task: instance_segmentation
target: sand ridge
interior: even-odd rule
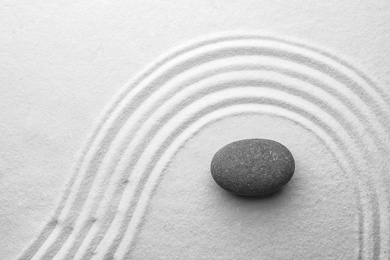
[[[113,101],[99,121],[79,159],[72,178],[60,204],[51,219],[38,237],[21,255],[19,259],[44,259],[48,258],[65,259],[105,259],[111,257],[124,260],[130,252],[150,199],[164,169],[182,145],[204,127],[217,120],[239,114],[267,114],[285,118],[313,132],[334,155],[340,165],[356,187],[356,199],[361,207],[359,211],[359,225],[360,241],[357,247],[357,259],[382,259],[390,254],[382,249],[389,247],[389,201],[381,180],[384,170],[382,154],[389,154],[388,145],[390,137],[389,98],[367,75],[342,59],[328,52],[295,40],[263,35],[235,33],[204,38],[178,48],[157,60],[127,85]]]

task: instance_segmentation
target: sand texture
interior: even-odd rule
[[[390,33],[390,0],[337,1],[288,0],[268,1],[260,0],[230,1],[214,0],[50,1],[0,1],[0,260],[131,259],[139,260],[280,259],[390,259]],[[210,164],[214,154],[223,146],[234,141],[255,138],[275,140],[286,146],[295,158],[295,175],[280,191],[262,198],[243,198],[221,189],[211,177]]]
[[[230,34],[202,39],[178,48],[154,62],[126,86],[110,105],[90,136],[66,191],[54,214],[37,238],[18,259],[47,259],[55,257],[61,259],[127,259],[134,251],[138,236],[142,237],[141,227],[147,216],[149,204],[164,173],[182,147],[201,132],[215,123],[230,118],[263,115],[279,118],[301,128],[301,141],[292,143],[288,136],[295,130],[286,128],[280,134],[294,151],[308,149],[305,140],[309,132],[326,149],[340,169],[339,178],[345,178],[351,202],[356,208],[356,219],[351,216],[356,236],[353,242],[349,237],[346,245],[354,245],[346,253],[360,259],[386,259],[390,254],[383,249],[389,248],[389,195],[384,186],[384,177],[388,178],[387,160],[390,150],[389,109],[389,99],[373,80],[346,61],[324,50],[299,42],[277,37],[272,37],[255,34]],[[280,256],[293,254],[294,240],[279,244],[287,252],[279,251]],[[249,259],[255,255],[261,255],[270,248],[260,246],[247,252]],[[316,234],[310,234],[310,242],[323,236],[321,229],[327,229],[326,219]],[[158,254],[143,250],[143,259],[157,259]],[[160,256],[171,253],[174,260],[184,256],[172,249],[168,252],[162,251]],[[222,253],[207,247],[204,253],[217,258]],[[337,218],[337,207],[328,207],[329,218]],[[251,234],[255,246],[262,239],[262,233]],[[298,203],[299,197],[313,195],[308,192],[303,195],[290,197],[291,203]],[[220,138],[210,134],[208,138],[211,144],[217,143]],[[231,229],[225,222],[217,222],[220,229]],[[185,165],[192,166],[191,157],[180,162]],[[219,134],[229,137],[231,131],[222,129]],[[291,225],[287,230],[299,232],[297,225]],[[158,233],[145,233],[146,237],[159,237]],[[208,215],[206,207],[195,214]],[[299,157],[302,152],[295,158],[298,164],[307,158]],[[225,250],[237,252],[237,248],[220,247]],[[256,225],[264,224],[260,218],[253,220]],[[196,243],[192,243],[199,253],[203,249]],[[182,241],[171,247],[183,248]],[[174,213],[163,213],[174,219]],[[261,126],[262,120],[252,119]],[[214,194],[209,200],[219,200]],[[228,238],[214,241],[215,245]],[[280,127],[276,122],[270,129]],[[200,164],[209,164],[210,160],[205,160]],[[290,221],[294,222],[294,217],[289,215]],[[207,153],[206,147],[199,151]],[[189,197],[198,195],[185,193]]]

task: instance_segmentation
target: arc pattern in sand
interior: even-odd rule
[[[108,108],[100,120],[80,156],[64,196],[53,216],[37,238],[21,255],[19,259],[105,259],[109,258],[126,259],[130,254],[149,201],[164,169],[182,145],[199,131],[216,120],[241,114],[267,114],[285,118],[312,132],[330,151],[354,186],[359,215],[358,231],[360,235],[356,253],[357,259],[388,259],[389,253],[382,249],[390,247],[389,222],[389,198],[383,183],[387,173],[381,155],[389,154],[390,124],[389,98],[376,83],[359,70],[333,54],[297,41],[253,34],[234,34],[205,39],[183,46],[161,58],[128,84]]]

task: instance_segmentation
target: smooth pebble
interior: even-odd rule
[[[214,156],[211,163],[211,172],[212,176],[218,185],[224,189],[238,195],[249,196],[258,196],[268,194],[276,191],[282,188],[285,184],[289,182],[294,173],[295,167],[295,162],[292,154],[285,146],[275,141],[267,139],[246,139],[233,142],[221,148]]]

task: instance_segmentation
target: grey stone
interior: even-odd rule
[[[289,182],[294,173],[295,167],[295,161],[290,151],[283,145],[275,141],[266,139],[246,139],[233,142],[221,148],[214,156],[211,163],[211,173],[213,178],[219,186],[226,190],[238,195],[249,196],[258,196],[268,194],[276,191],[282,188],[285,184]]]

